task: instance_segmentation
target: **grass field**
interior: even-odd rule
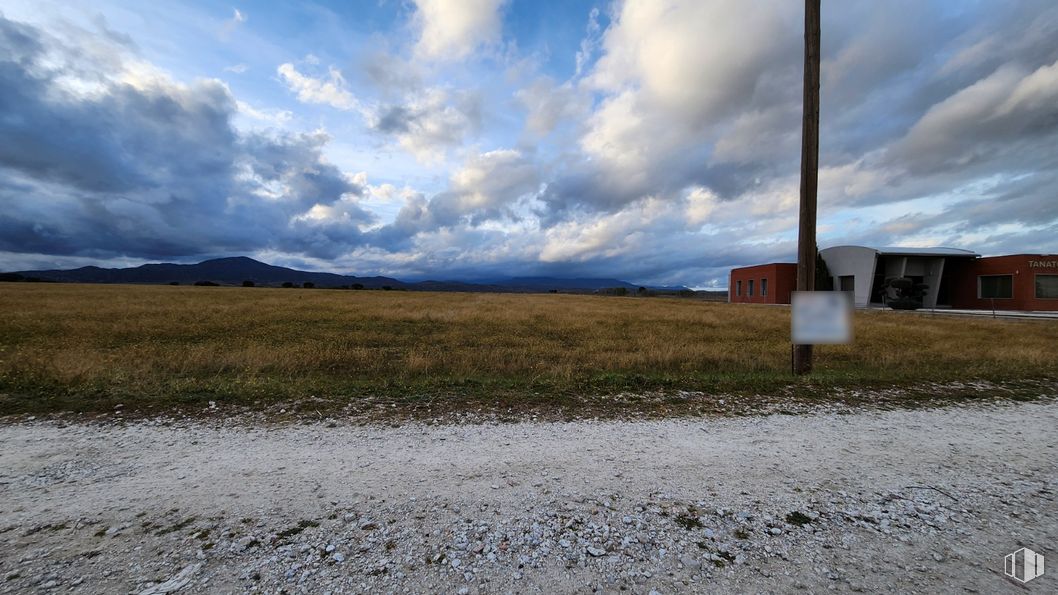
[[[769,391],[812,391],[982,379],[996,381],[1055,378],[1054,355],[1058,340],[1058,324],[1048,321],[1010,321],[867,312],[856,313],[854,345],[817,348],[816,371],[811,377],[794,379],[789,374],[789,312],[786,308],[705,303],[692,300],[558,295],[480,294],[205,287],[1,284],[0,293],[0,412],[103,410],[122,402],[126,407],[203,403],[209,400],[247,404],[313,397],[337,403],[380,398],[392,404],[455,401],[477,405],[571,404],[580,396],[627,392],[686,390],[749,395]]]

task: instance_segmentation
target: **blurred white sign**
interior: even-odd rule
[[[852,342],[852,305],[850,297],[846,292],[823,291],[813,292],[793,292],[791,301],[792,311],[792,343],[798,345],[829,344],[846,344]]]

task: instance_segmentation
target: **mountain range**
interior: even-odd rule
[[[594,278],[513,277],[467,281],[434,281],[406,282],[393,278],[381,276],[361,277],[331,273],[304,271],[267,264],[247,257],[230,257],[208,260],[195,264],[175,264],[171,263],[149,264],[128,268],[104,268],[89,266],[66,270],[33,270],[1,274],[0,280],[36,280],[79,283],[188,284],[207,282],[223,285],[240,285],[247,281],[262,286],[302,285],[309,282],[320,288],[361,286],[370,289],[384,288],[431,291],[477,291],[544,292],[553,290],[583,292],[607,288],[624,288],[635,291],[638,285],[615,279]],[[670,287],[652,289],[675,290],[684,289]]]

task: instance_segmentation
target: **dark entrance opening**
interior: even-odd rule
[[[943,306],[950,307],[951,304],[950,299],[950,281],[951,275],[946,273],[942,273],[938,289],[936,303],[938,307]]]
[[[884,258],[878,258],[875,268],[875,272],[871,289],[870,298],[870,302],[874,304],[884,304],[884,290],[886,263]]]

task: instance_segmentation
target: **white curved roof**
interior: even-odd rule
[[[878,247],[856,246],[835,246],[824,250],[830,250],[844,248],[854,248],[872,250],[881,255],[885,255],[898,256],[902,255],[911,256],[931,256],[935,257],[950,256],[979,257],[979,254],[969,250],[945,247]]]

